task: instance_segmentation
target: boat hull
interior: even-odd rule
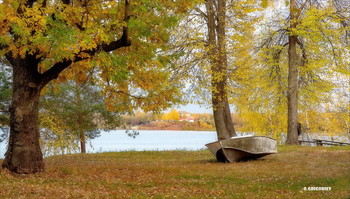
[[[208,148],[213,154],[219,162],[234,162],[252,160],[257,159],[264,156],[277,153],[277,144],[276,140],[269,137],[261,136],[250,136],[248,137],[235,137],[206,144]]]

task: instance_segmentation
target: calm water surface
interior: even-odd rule
[[[164,150],[198,150],[206,148],[205,145],[210,142],[216,141],[216,132],[212,131],[175,131],[153,130],[138,130],[139,134],[134,138],[127,135],[125,130],[115,130],[107,132],[102,131],[101,136],[91,140],[91,145],[87,143],[87,152],[90,153],[106,152],[123,151],[133,150],[137,151]],[[4,154],[6,151],[6,146],[5,142],[0,143],[0,158],[4,158]]]
[[[100,152],[119,151],[133,150],[137,151],[152,150],[197,150],[204,149],[206,143],[212,142],[216,140],[216,132],[212,131],[175,131],[153,130],[138,130],[139,134],[134,138],[127,135],[124,130],[117,130],[113,131],[107,132],[102,132],[100,137],[91,140],[92,146],[87,146],[87,152],[90,153]]]
[[[115,130],[107,132],[103,131],[100,137],[91,140],[91,145],[87,143],[87,152],[90,153],[109,152],[126,151],[134,150],[134,151],[173,150],[197,150],[206,149],[205,144],[216,141],[217,139],[215,131],[175,131],[153,130],[138,130],[139,134],[135,138],[127,135],[125,130]],[[331,140],[330,136],[322,136],[312,135],[314,136],[302,138],[305,140],[310,140],[314,138]],[[0,158],[4,158],[4,154],[6,151],[6,142],[2,142],[0,145]],[[349,137],[340,137],[336,136],[335,139],[343,142],[350,142]],[[245,133],[237,133],[239,136],[246,135]]]

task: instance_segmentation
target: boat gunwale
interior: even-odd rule
[[[276,141],[277,139],[272,138],[267,136],[236,136],[234,137],[233,137],[225,139],[212,142],[205,144],[205,146],[216,143],[220,142],[221,144],[221,141],[232,139],[239,139],[248,138],[252,137],[250,138],[262,137],[271,139]]]
[[[224,147],[221,149],[231,149],[244,152],[252,154],[257,154],[255,155],[262,154],[276,154],[279,152],[275,151],[277,152],[259,152],[255,153],[257,152],[252,152],[240,149],[239,149],[232,147]]]

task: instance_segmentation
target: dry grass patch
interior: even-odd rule
[[[349,197],[350,161],[350,147],[318,147],[280,146],[278,154],[269,156],[257,161],[244,162],[228,164],[217,163],[209,151],[197,151],[193,152],[183,151],[125,152],[78,155],[80,154],[50,157],[45,159],[46,167],[46,172],[33,175],[13,175],[3,169],[0,174],[0,198],[23,198],[27,199],[34,198],[130,198],[345,198]],[[332,187],[332,191],[304,191],[303,187]]]

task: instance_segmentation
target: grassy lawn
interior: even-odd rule
[[[0,174],[0,198],[21,198],[25,199],[58,198],[89,198],[93,199],[102,198],[179,198],[183,199],[196,198],[308,198],[348,198],[350,194],[350,147],[316,147],[280,146],[278,154],[264,157],[261,160],[228,164],[215,162],[214,157],[207,150],[191,152],[183,151],[127,152],[56,156],[45,159],[46,167],[46,172],[33,175],[13,175],[3,169]],[[331,187],[331,191],[304,191],[304,187]]]

